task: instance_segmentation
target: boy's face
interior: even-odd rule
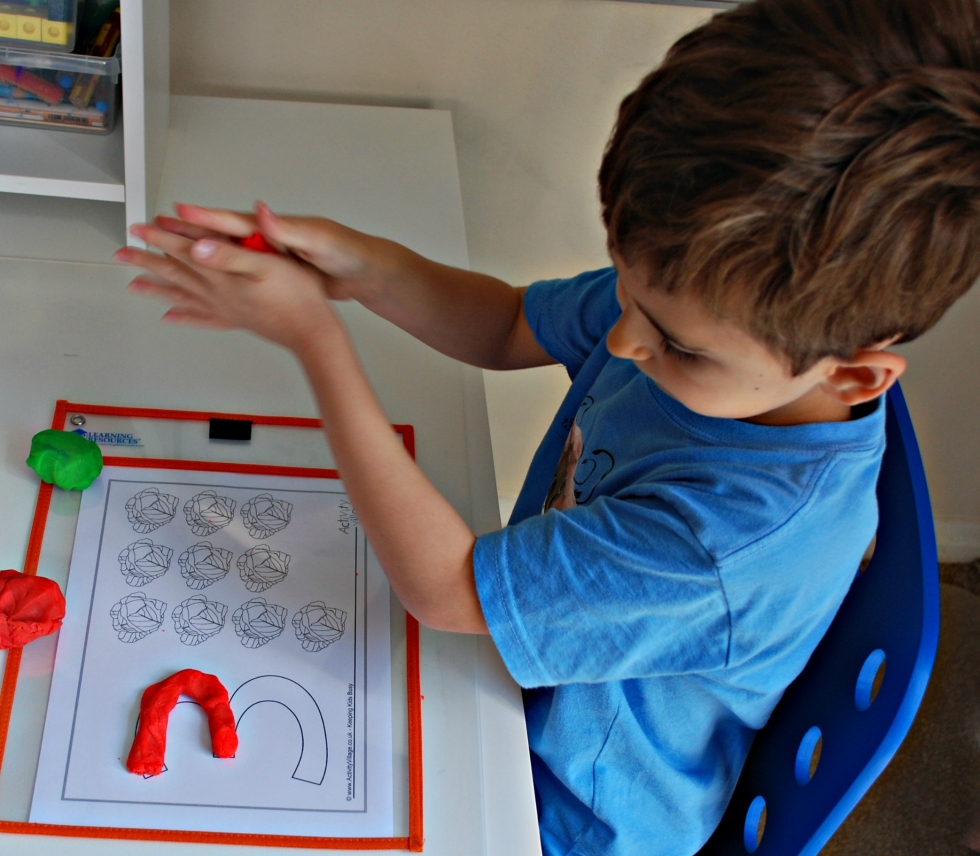
[[[694,295],[683,292],[667,294],[650,287],[644,265],[627,266],[614,252],[613,257],[618,273],[617,296],[624,313],[608,334],[607,347],[612,355],[633,361],[639,369],[653,379],[662,390],[694,412],[707,416],[740,419],[754,422],[785,425],[824,421],[844,421],[850,418],[850,407],[825,393],[821,386],[837,366],[837,361],[827,357],[799,376],[793,376],[786,362],[779,359],[737,324],[713,316]]]

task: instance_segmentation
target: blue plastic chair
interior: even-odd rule
[[[887,394],[886,449],[877,488],[880,518],[875,552],[865,572],[858,575],[827,633],[798,679],[789,687],[764,728],[757,735],[722,822],[699,855],[816,856],[893,757],[910,728],[924,694],[934,662],[939,633],[939,579],[934,529],[923,467],[904,397],[897,385]]]

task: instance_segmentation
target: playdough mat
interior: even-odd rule
[[[106,455],[106,468],[82,497],[42,487],[37,514],[50,519],[51,555],[70,553],[66,618],[57,640],[25,648],[26,679],[51,678],[27,823],[10,822],[20,813],[0,800],[0,831],[71,830],[70,834],[156,838],[282,844],[284,833],[298,845],[326,847],[408,847],[422,842],[418,732],[417,624],[397,607],[335,471],[325,468],[147,457],[155,442],[138,419],[167,418],[133,410],[129,433],[137,442],[126,456]],[[205,714],[195,702],[183,698],[169,715],[165,772],[152,778],[132,774],[124,766],[138,723],[140,697],[147,686],[187,667],[216,675],[228,690],[240,743],[234,759],[213,758]],[[262,443],[278,427],[256,435],[255,456],[290,438],[309,442],[316,420],[288,420],[276,442]],[[179,434],[207,427],[208,414],[183,414],[173,428]],[[15,739],[18,716],[12,696],[9,658],[3,700]],[[56,424],[78,410],[97,422],[101,408],[60,403]],[[175,443],[170,431],[163,446],[200,444],[200,438]],[[241,451],[211,444],[211,455]],[[4,764],[0,786],[8,784],[8,764]]]

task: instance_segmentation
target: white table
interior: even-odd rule
[[[312,400],[299,370],[286,353],[243,333],[214,333],[160,325],[161,306],[128,296],[123,289],[133,272],[110,265],[0,259],[0,436],[3,452],[0,475],[5,514],[0,515],[0,567],[22,567],[38,482],[23,463],[33,434],[48,425],[56,398],[94,403],[315,416]],[[442,262],[465,266],[467,261],[450,114],[437,111],[175,97],[159,208],[178,200],[240,208],[261,197],[278,209],[333,216],[355,227],[396,239]],[[423,630],[421,645],[423,702],[426,854],[521,856],[540,853],[521,696],[488,640]],[[432,480],[479,533],[498,526],[489,436],[481,373],[440,356],[354,304],[341,307],[364,364],[392,422],[414,424],[417,434],[417,460]],[[5,835],[0,850],[22,854],[221,854],[229,847]],[[237,853],[297,852],[266,848],[230,848]],[[16,751],[16,735],[11,733],[7,751]]]

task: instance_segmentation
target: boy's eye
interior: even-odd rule
[[[694,353],[677,348],[669,339],[663,338],[662,340],[663,352],[667,355],[683,361],[694,361],[698,359],[698,355]]]

